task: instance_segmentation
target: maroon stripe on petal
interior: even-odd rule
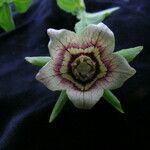
[[[66,48],[68,49],[72,48],[76,48],[79,49],[80,48],[79,44],[75,43],[69,43]]]
[[[72,54],[67,50],[71,48],[80,49],[80,48],[82,49],[91,48],[89,47],[93,48],[94,44],[95,43],[89,42],[83,45],[79,45],[75,43],[70,43],[63,49],[57,52],[56,57],[54,59],[55,63],[54,64],[54,70],[56,74],[60,74],[58,76],[63,84],[67,84],[68,85],[72,88],[74,88],[80,90],[71,80],[66,79],[63,77],[62,76],[60,70],[62,66],[64,59],[65,53],[69,53],[71,57],[70,56],[70,61],[68,61],[68,66],[67,66],[69,71],[68,74],[72,77],[75,82],[84,86],[87,84],[88,84],[94,80],[100,72],[99,65],[100,65],[97,59],[94,55],[94,52],[86,52],[86,53],[78,51],[80,52],[77,54]],[[73,61],[77,58],[81,56],[81,55],[85,55],[90,57],[96,64],[96,70],[95,74],[92,79],[91,79],[87,82],[84,83],[80,81],[77,81],[77,80],[72,72],[71,65]],[[111,64],[112,66],[111,60],[105,60],[105,52],[106,48],[103,47],[99,45],[100,46],[98,46],[94,48],[98,48],[99,52],[99,58],[106,67],[107,68],[107,72],[105,76],[105,77],[102,78],[102,80],[105,80],[111,72]],[[97,84],[97,82],[96,82],[89,88],[91,88]]]
[[[60,50],[57,54],[55,58],[54,59],[55,63],[54,64],[54,72],[55,70],[58,74],[58,71],[60,74],[60,70],[62,66],[64,60],[64,56],[66,52],[69,53],[67,51],[63,50]]]

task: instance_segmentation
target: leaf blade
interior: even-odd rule
[[[80,11],[86,10],[85,9],[85,5],[83,0],[57,0],[57,5],[63,10],[69,13],[71,13],[75,15],[76,14]]]
[[[13,21],[13,19],[11,10],[8,3],[3,3],[0,7],[0,26],[7,32],[9,32],[15,29],[14,19]]]
[[[24,13],[28,10],[32,3],[32,0],[13,0],[16,10],[20,13]]]

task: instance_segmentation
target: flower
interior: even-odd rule
[[[47,31],[50,38],[50,41],[48,45],[51,58],[49,62],[42,68],[36,76],[36,79],[43,83],[47,88],[53,91],[58,90],[65,90],[69,98],[72,102],[77,108],[88,109],[92,108],[99,100],[103,95],[104,89],[115,89],[121,87],[126,80],[135,74],[135,69],[133,69],[123,57],[117,54],[113,53],[115,45],[115,39],[113,33],[105,24],[101,23],[97,25],[90,25],[85,28],[82,32],[78,34],[68,30],[62,29],[61,30],[49,29]]]

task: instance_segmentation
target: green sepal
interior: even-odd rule
[[[67,101],[68,101],[68,97],[66,93],[66,91],[62,91],[54,107],[50,116],[49,122],[52,123],[50,122],[54,121],[55,118],[59,115]],[[103,96],[105,100],[109,103],[120,112],[123,113],[124,113],[124,112],[121,106],[120,102],[114,94],[109,90],[105,90]]]
[[[68,100],[68,95],[67,97],[66,91],[62,91],[54,107],[50,116],[49,122],[51,123],[59,114],[62,110],[64,106]]]
[[[48,62],[49,62],[51,58],[47,56],[41,56],[37,57],[25,57],[25,60],[33,65],[37,66],[42,67]]]
[[[113,7],[115,8],[106,9],[106,10],[94,13],[89,13],[85,12],[81,13],[82,14],[78,16],[78,20],[79,19],[81,20],[75,24],[75,29],[76,33],[80,33],[83,29],[84,31],[84,28],[91,24],[97,24],[101,22],[106,18],[112,14],[114,12],[120,8],[118,7]]]
[[[115,53],[120,55],[124,57],[128,62],[130,62],[143,50],[143,46],[137,46],[137,47],[125,49],[123,49],[119,51],[115,52]]]
[[[85,5],[83,0],[57,0],[57,5],[63,10],[69,13],[73,13],[71,14],[76,15],[81,11],[84,11],[85,9]]]
[[[125,112],[123,110],[121,104],[117,97],[109,90],[104,90],[103,98],[109,103],[116,109],[120,112],[123,113]]]
[[[127,49],[125,49],[115,52],[115,53],[120,55],[124,57],[128,62],[130,62],[142,51],[143,47],[144,46],[140,46],[136,47]],[[50,122],[52,122],[58,115],[61,111],[64,105],[68,99],[68,98],[65,91],[63,91],[60,96],[56,104],[57,105],[55,105],[50,118]],[[123,110],[120,102],[114,94],[109,90],[104,90],[104,94],[103,95],[104,99],[120,112],[123,113],[125,112]],[[26,57],[25,59],[32,64],[35,65],[42,67],[43,66],[50,60],[50,57]]]
[[[1,3],[0,8],[0,27],[1,27],[7,32],[9,32],[15,29],[15,25],[13,19],[11,10],[9,6],[9,3],[7,2],[3,2],[5,3]]]
[[[32,0],[13,0],[13,2],[17,11],[17,12],[22,13],[26,12],[28,10],[32,3]]]
[[[115,53],[120,55],[124,57],[128,62],[130,62],[143,50],[143,46],[136,46],[138,47],[131,48],[120,50],[116,52]],[[50,61],[51,58],[47,56],[41,56],[37,57],[28,57],[24,58],[27,59],[25,60],[32,64],[38,66],[42,67],[49,61]]]

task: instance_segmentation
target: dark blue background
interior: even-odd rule
[[[150,79],[150,8],[150,0],[85,0],[87,5],[87,10],[91,12],[116,6],[120,6],[122,8],[104,21],[114,32],[116,39],[116,50],[142,45],[144,46],[144,50],[135,60],[131,65],[137,70],[137,74],[125,83],[124,86],[114,92],[120,100],[126,113],[122,115],[118,112],[102,99],[97,104],[91,111],[77,110],[69,101],[65,106],[62,112],[56,120],[51,124],[47,123],[52,109],[60,92],[51,92],[39,82],[35,80],[35,76],[39,68],[31,65],[25,62],[24,57],[29,56],[33,56],[48,55],[48,50],[47,46],[49,39],[46,33],[47,28],[51,27],[57,29],[64,28],[72,30],[76,21],[75,17],[60,10],[57,6],[55,0],[35,0],[33,5],[27,13],[21,15],[15,14],[16,30],[10,33],[4,33],[1,29],[0,34],[0,150],[36,150],[59,149],[63,150],[70,149],[94,149],[110,150],[114,149],[118,150],[131,149],[150,149],[150,127],[149,123],[150,119],[150,87],[149,83]]]

